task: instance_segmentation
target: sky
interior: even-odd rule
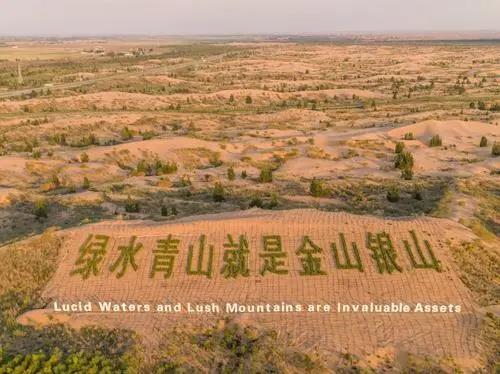
[[[42,36],[53,35],[58,36],[138,34],[175,35],[225,34],[264,34],[275,33],[294,34],[307,33],[437,31],[457,31],[500,30],[500,0],[15,0],[14,0],[0,0],[0,36]]]

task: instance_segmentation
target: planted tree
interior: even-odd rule
[[[399,201],[400,196],[399,194],[399,190],[397,186],[392,186],[388,189],[386,197],[389,202],[395,202]]]
[[[495,157],[500,155],[500,142],[495,141],[492,147],[492,155],[495,156]]]
[[[395,168],[401,169],[401,177],[406,180],[411,180],[413,176],[413,172],[414,160],[413,155],[408,151],[402,151],[401,153],[397,153],[395,157]]]
[[[212,196],[214,201],[217,202],[221,202],[225,200],[225,193],[223,185],[219,182],[216,182],[213,189]]]
[[[122,140],[126,141],[132,139],[133,135],[133,133],[129,128],[125,126],[121,131],[120,133]]]
[[[227,172],[227,176],[230,181],[233,181],[235,178],[235,172],[233,167],[229,167],[231,168],[228,168]]]
[[[129,195],[126,202],[125,207],[125,211],[129,213],[138,213],[140,210],[139,203],[133,200]]]
[[[397,142],[395,148],[395,152],[396,154],[400,154],[404,149],[405,148],[405,144],[402,142]]]
[[[442,146],[442,141],[441,137],[437,134],[430,139],[429,146],[432,147],[437,147]]]
[[[90,189],[90,182],[88,178],[87,177],[83,177],[83,181],[82,188],[86,190]]]
[[[263,168],[265,169],[261,169],[260,173],[259,180],[261,183],[271,183],[273,180],[273,173],[271,169],[269,168]]]
[[[312,196],[316,197],[320,197],[325,195],[326,191],[322,181],[316,178],[312,178],[314,179],[310,182],[310,187],[309,189]]]
[[[39,218],[47,218],[48,216],[48,211],[49,209],[47,200],[43,199],[40,199],[36,201],[35,200],[33,212],[36,217]]]

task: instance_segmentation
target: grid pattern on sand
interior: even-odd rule
[[[331,304],[335,312],[251,313],[237,316],[280,330],[285,330],[311,346],[317,345],[326,350],[345,350],[357,353],[369,352],[384,346],[393,345],[418,354],[448,354],[465,357],[475,355],[478,322],[471,297],[453,270],[445,242],[451,237],[460,237],[460,232],[447,221],[428,218],[393,220],[339,213],[329,213],[310,210],[295,210],[283,212],[253,212],[179,221],[167,224],[111,222],[87,226],[69,232],[57,272],[44,292],[44,297],[63,303],[83,301],[108,301],[156,305],[166,303],[219,303],[224,313],[225,303],[252,304]],[[70,317],[82,323],[94,323],[138,330],[153,342],[167,328],[179,323],[200,323],[214,318],[213,314],[189,314],[185,310],[181,313],[80,313]],[[338,313],[336,307],[338,302],[347,304],[392,303],[460,304],[461,313]],[[100,265],[99,274],[84,280],[80,275],[71,275],[79,255],[79,248],[89,234],[110,235],[106,255]],[[241,234],[248,239],[249,276],[226,279],[221,273],[227,234],[231,234],[236,242]],[[366,246],[367,233],[389,233],[396,255],[396,262],[402,270],[379,274],[371,249]],[[160,274],[150,277],[151,266],[158,240],[170,235],[180,240],[171,276],[166,279]],[[262,252],[263,235],[281,235],[285,267],[289,274],[260,274],[263,265]],[[200,234],[206,235],[206,245],[214,245],[212,276],[187,275],[188,245],[198,249]],[[414,231],[425,253],[424,239],[429,242],[443,270],[414,268],[402,240],[412,241],[410,231]],[[331,250],[331,243],[341,246],[339,233],[343,233],[350,251],[355,241],[364,270],[337,268]],[[137,271],[129,267],[123,278],[108,269],[119,256],[118,246],[125,246],[133,235],[137,236],[136,242],[144,246],[136,255]],[[314,255],[320,258],[323,275],[301,275],[303,265],[297,252],[305,235],[323,251]]]

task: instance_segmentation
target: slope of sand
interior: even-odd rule
[[[474,357],[476,352],[478,320],[470,294],[457,277],[448,252],[447,241],[470,239],[471,232],[451,221],[427,218],[393,220],[339,213],[329,213],[312,210],[272,211],[251,210],[246,212],[191,217],[169,223],[135,222],[105,222],[64,231],[65,241],[57,272],[43,293],[48,303],[48,309],[29,312],[19,319],[25,323],[46,323],[53,302],[108,301],[157,305],[167,303],[219,303],[223,308],[226,302],[245,304],[285,303],[296,304],[378,303],[403,302],[413,306],[416,302],[461,305],[461,313],[340,313],[336,312],[246,313],[237,317],[291,333],[309,345],[328,351],[347,351],[362,354],[387,346],[420,354],[444,355],[449,354],[460,357]],[[76,313],[69,315],[56,314],[56,320],[64,320],[76,326],[95,324],[133,329],[143,334],[152,345],[165,329],[179,323],[198,323],[220,317],[225,314],[188,314],[185,310],[178,314],[150,313]],[[97,275],[84,280],[78,275],[71,275],[79,255],[79,248],[90,233],[110,236],[110,241]],[[225,278],[221,273],[227,234],[231,234],[237,243],[239,235],[246,235],[249,247],[249,273],[247,277]],[[390,234],[401,272],[379,274],[371,252],[365,245],[367,232],[376,233],[384,232]],[[290,273],[281,275],[271,274],[261,275],[262,235],[281,235],[284,253],[284,266]],[[170,234],[180,241],[171,277],[163,279],[163,274],[150,275],[157,240],[164,239]],[[408,230],[414,230],[421,245],[428,240],[443,270],[413,268],[403,245],[403,240],[412,241]],[[206,245],[215,245],[211,278],[186,273],[189,244],[198,249],[200,234],[206,235]],[[357,244],[364,270],[336,268],[329,244],[334,243],[340,248],[339,233],[343,233],[352,252],[351,241]],[[321,249],[318,254],[324,275],[300,275],[303,268],[297,250],[306,234]],[[136,242],[144,245],[136,254],[137,271],[129,267],[122,279],[108,269],[119,256],[118,246],[125,246],[132,236],[137,236]]]
[[[442,137],[444,142],[448,144],[458,141],[471,141],[475,144],[479,144],[479,139],[483,136],[496,138],[500,137],[500,127],[480,122],[472,121],[467,122],[458,120],[439,121],[437,120],[429,120],[391,130],[387,133],[390,137],[402,139],[406,133],[413,133],[414,138],[427,143],[431,137],[438,134]]]

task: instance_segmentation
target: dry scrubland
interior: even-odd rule
[[[68,368],[76,357],[85,365],[117,371],[205,370],[226,371],[343,372],[404,370],[446,372],[456,370],[492,372],[498,356],[500,189],[500,44],[491,43],[337,43],[206,42],[181,40],[0,42],[0,158],[0,366],[23,360],[24,366],[50,359]],[[83,237],[98,230],[120,237],[133,233],[153,243],[162,232],[182,233],[183,227],[200,227],[215,244],[215,251],[222,257],[223,227],[258,233],[265,226],[322,241],[331,274],[317,280],[304,280],[300,276],[228,281],[217,276],[207,283],[180,278],[174,282],[148,283],[148,278],[127,273],[123,280],[95,278],[82,283],[69,275]],[[156,301],[168,292],[185,301],[201,301],[208,295],[221,302],[231,295],[239,302],[270,301],[286,298],[316,301],[380,301],[396,299],[462,303],[464,311],[458,315],[392,316],[368,315],[259,316],[245,315],[223,321],[218,318],[192,318],[186,328],[175,326],[179,342],[173,342],[171,317],[134,314],[118,321],[109,316],[55,316],[43,310],[53,298],[130,298],[137,302],[143,294]],[[406,269],[403,274],[387,275],[351,270],[335,271],[326,241],[336,239],[344,218],[350,221],[361,244],[366,226],[379,231],[397,227],[399,234],[414,229],[435,233],[430,240],[446,269]],[[362,262],[373,261],[363,246]],[[304,226],[289,223],[298,217]],[[233,215],[249,208],[263,209]],[[33,319],[47,326],[33,326]],[[219,216],[192,217],[209,213]]]

